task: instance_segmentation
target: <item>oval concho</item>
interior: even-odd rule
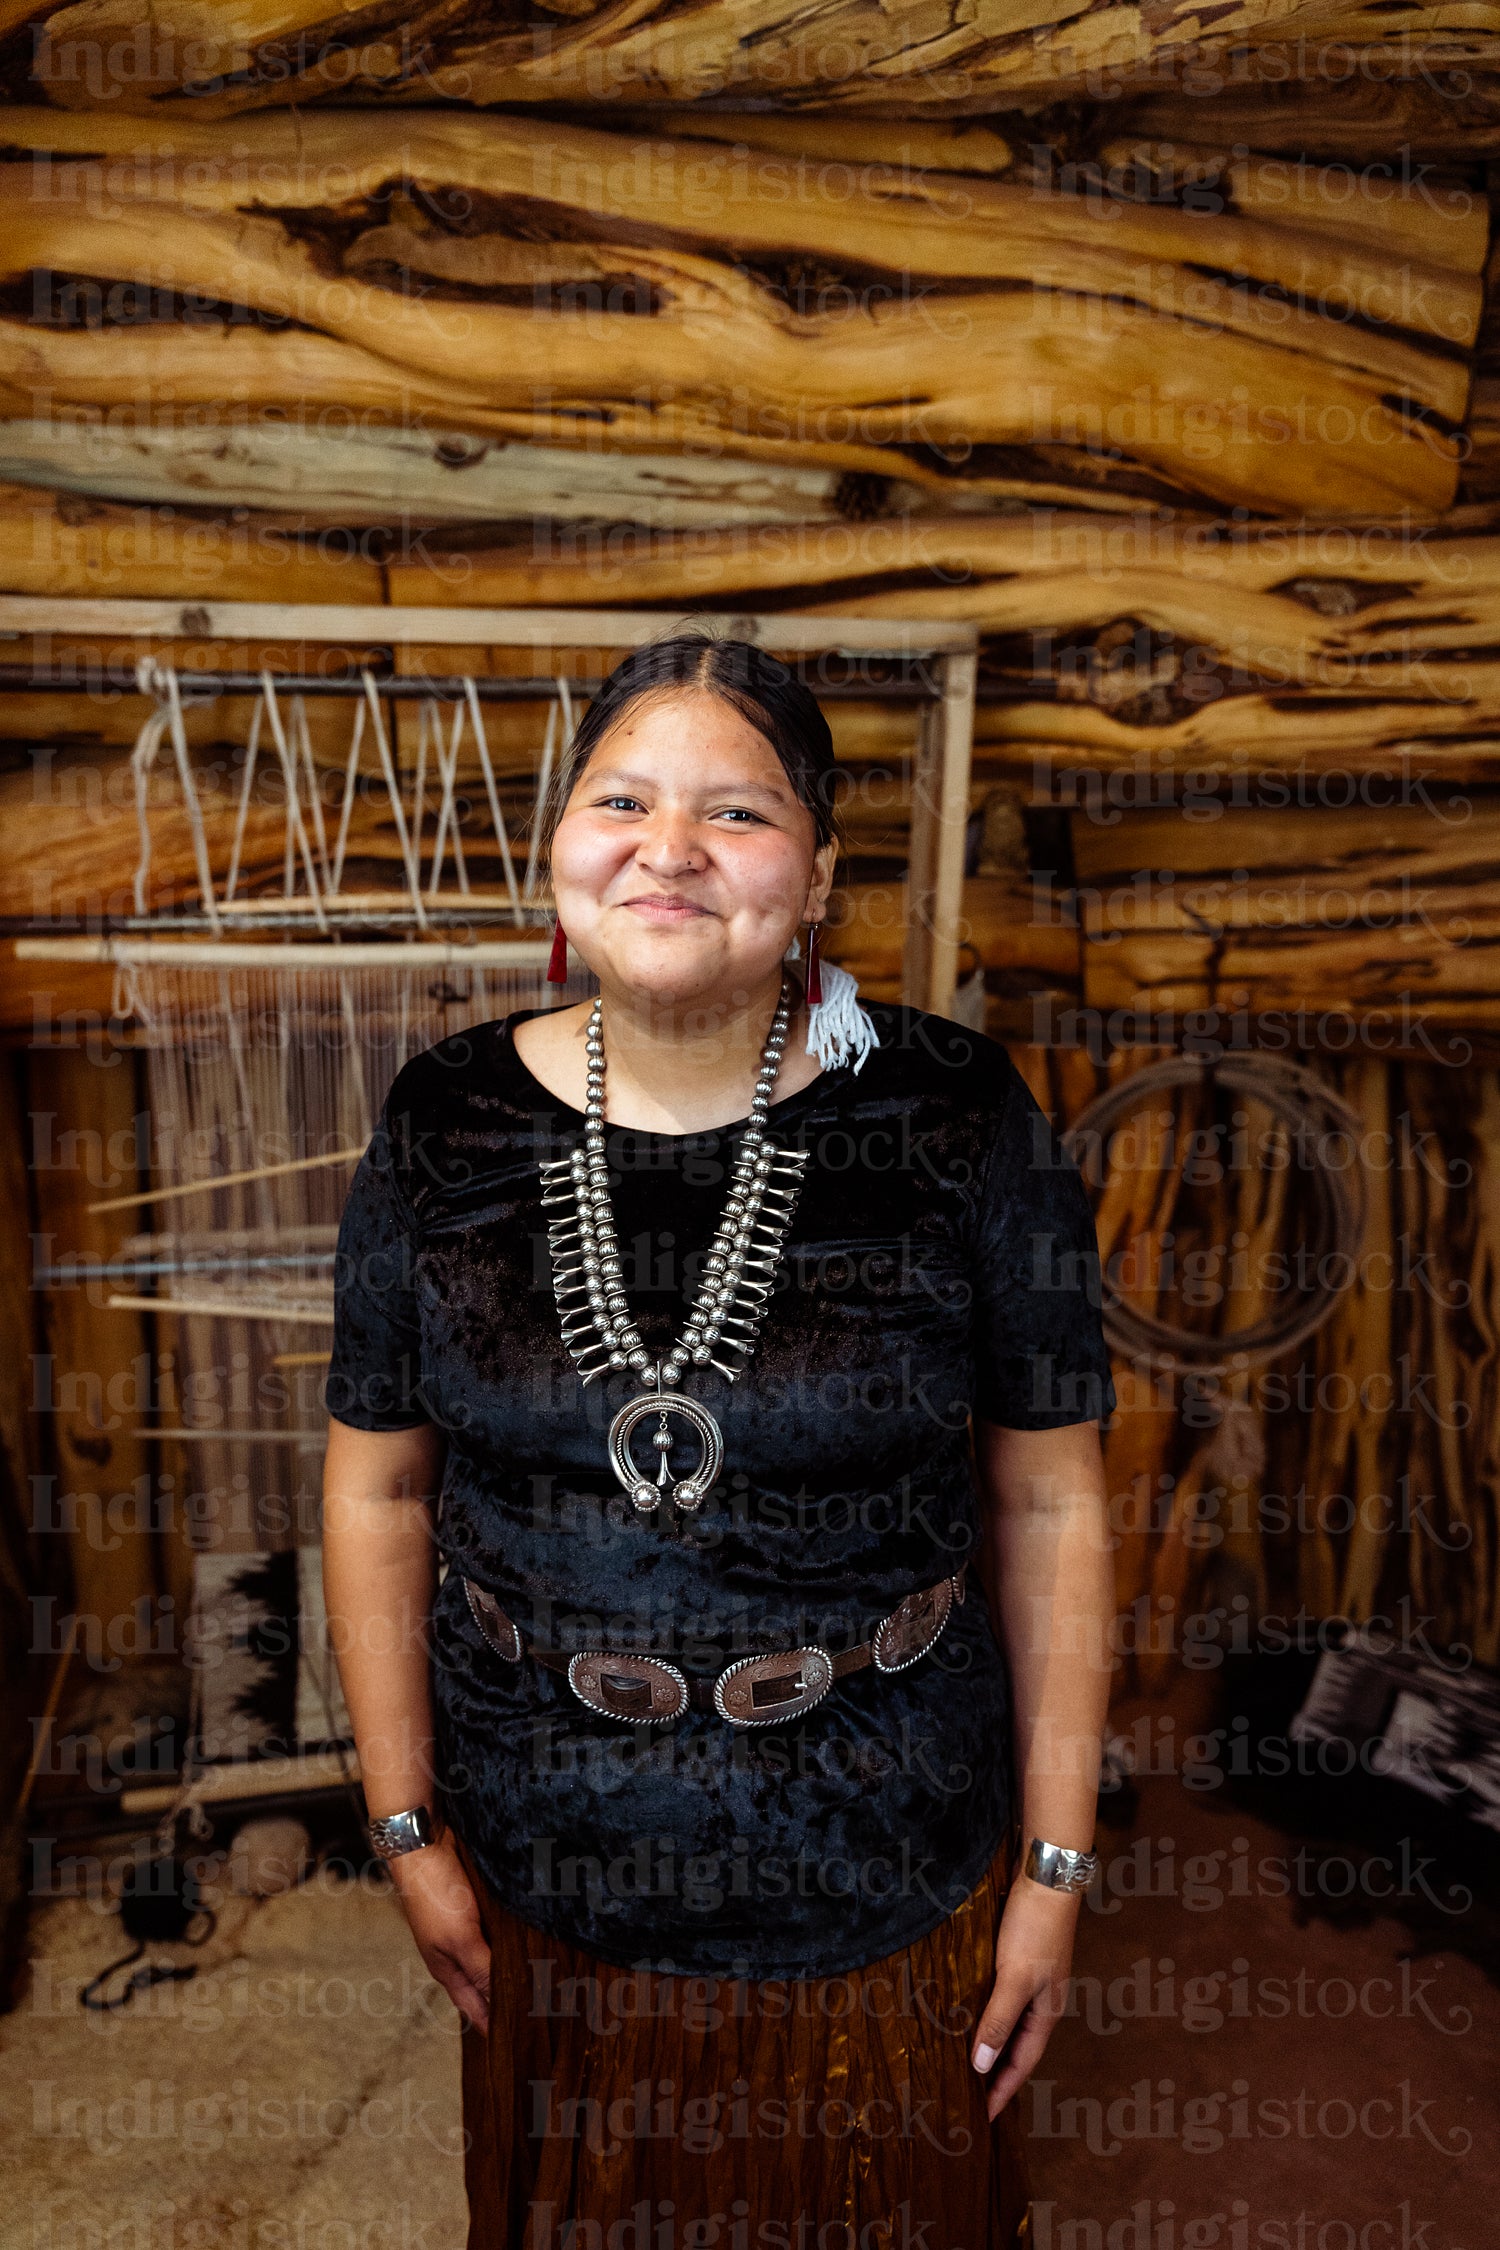
[[[910,1594],[876,1628],[871,1644],[874,1666],[882,1672],[893,1673],[915,1662],[933,1646],[946,1627],[954,1599],[954,1582],[950,1577],[923,1591]]]
[[[715,1418],[694,1399],[663,1391],[639,1397],[622,1408],[611,1423],[608,1441],[611,1465],[622,1489],[642,1514],[655,1509],[668,1489],[676,1505],[689,1510],[698,1508],[719,1477],[725,1456],[722,1436]],[[664,1462],[672,1444],[666,1421],[673,1414],[686,1420],[698,1435],[702,1450],[698,1465],[689,1477],[656,1483],[641,1474],[631,1457],[630,1440],[639,1423],[657,1415],[660,1419],[655,1438]]]
[[[833,1680],[832,1662],[827,1652],[816,1645],[737,1660],[722,1672],[714,1684],[713,1699],[720,1716],[737,1725],[773,1725],[798,1716],[808,1710],[828,1692]]]
[[[686,1679],[677,1667],[662,1659],[622,1652],[580,1651],[569,1662],[567,1674],[569,1685],[584,1704],[605,1717],[626,1721],[659,1721],[675,1718],[688,1708],[689,1692]]]
[[[523,1654],[523,1646],[519,1629],[503,1610],[494,1595],[465,1578],[464,1584],[470,1610],[483,1638],[495,1652],[510,1662],[519,1663]]]

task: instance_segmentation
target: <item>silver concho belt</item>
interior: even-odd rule
[[[870,1639],[834,1654],[817,1645],[737,1659],[714,1674],[688,1674],[664,1658],[621,1651],[582,1650],[572,1654],[530,1648],[534,1661],[565,1676],[580,1701],[602,1716],[630,1724],[669,1721],[690,1710],[713,1711],[734,1726],[772,1726],[800,1716],[820,1701],[836,1681],[871,1666],[883,1673],[899,1672],[926,1654],[942,1635],[955,1602],[963,1603],[967,1561],[955,1573],[909,1595],[879,1623]],[[463,1583],[472,1615],[487,1645],[508,1662],[519,1664],[528,1650],[520,1630],[489,1591],[466,1578]]]

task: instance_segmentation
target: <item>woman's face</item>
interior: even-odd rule
[[[827,899],[836,847],[816,848],[815,825],[770,744],[733,706],[703,690],[675,690],[635,702],[598,743],[566,806],[552,844],[552,875],[558,915],[572,942],[606,989],[674,1008],[685,1004],[743,1006],[771,981],[798,926]]]

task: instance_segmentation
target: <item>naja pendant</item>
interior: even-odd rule
[[[721,1474],[724,1457],[723,1437],[714,1416],[695,1399],[661,1390],[633,1399],[616,1414],[609,1428],[608,1442],[611,1465],[624,1493],[642,1515],[654,1512],[667,1492],[677,1507],[689,1512],[699,1508]],[[678,1477],[668,1464],[674,1441],[668,1418],[675,1416],[687,1422],[700,1440],[700,1457],[690,1474]],[[640,1472],[632,1453],[632,1438],[639,1425],[655,1417],[657,1424],[651,1440],[660,1457],[654,1479]]]

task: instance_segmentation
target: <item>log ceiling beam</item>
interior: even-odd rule
[[[780,107],[961,114],[1092,97],[1140,82],[1284,79],[1293,74],[1347,76],[1351,50],[1372,71],[1436,74],[1485,60],[1493,40],[1444,9],[1401,0],[1227,0],[1207,17],[1199,0],[1165,0],[1151,11],[1117,3],[1080,13],[1057,7],[894,8],[877,0],[834,0],[813,10],[789,0],[667,0],[627,7],[568,0],[543,17],[493,31],[451,0],[369,7],[332,19],[326,0],[245,0],[230,13],[204,9],[200,0],[158,0],[146,20],[132,0],[85,0],[42,10],[9,0],[0,16],[33,27],[33,81],[51,102],[82,110],[110,105],[221,117],[286,101],[451,101],[470,104],[769,101]]]
[[[5,113],[0,140],[27,155],[0,170],[9,216],[0,256],[0,406],[31,422],[87,406],[148,421],[162,401],[191,425],[226,402],[303,421],[333,414],[545,444],[567,434],[669,455],[695,450],[946,481],[956,491],[1079,482],[1085,461],[1104,485],[1266,514],[1439,515],[1456,499],[1489,215],[1468,190],[1387,192],[1341,228],[1333,191],[1317,172],[1233,161],[1204,206],[1155,193],[1063,192],[1047,181],[863,166],[806,162],[766,149],[455,112],[257,118],[228,130],[193,120],[80,117],[30,109]]]

